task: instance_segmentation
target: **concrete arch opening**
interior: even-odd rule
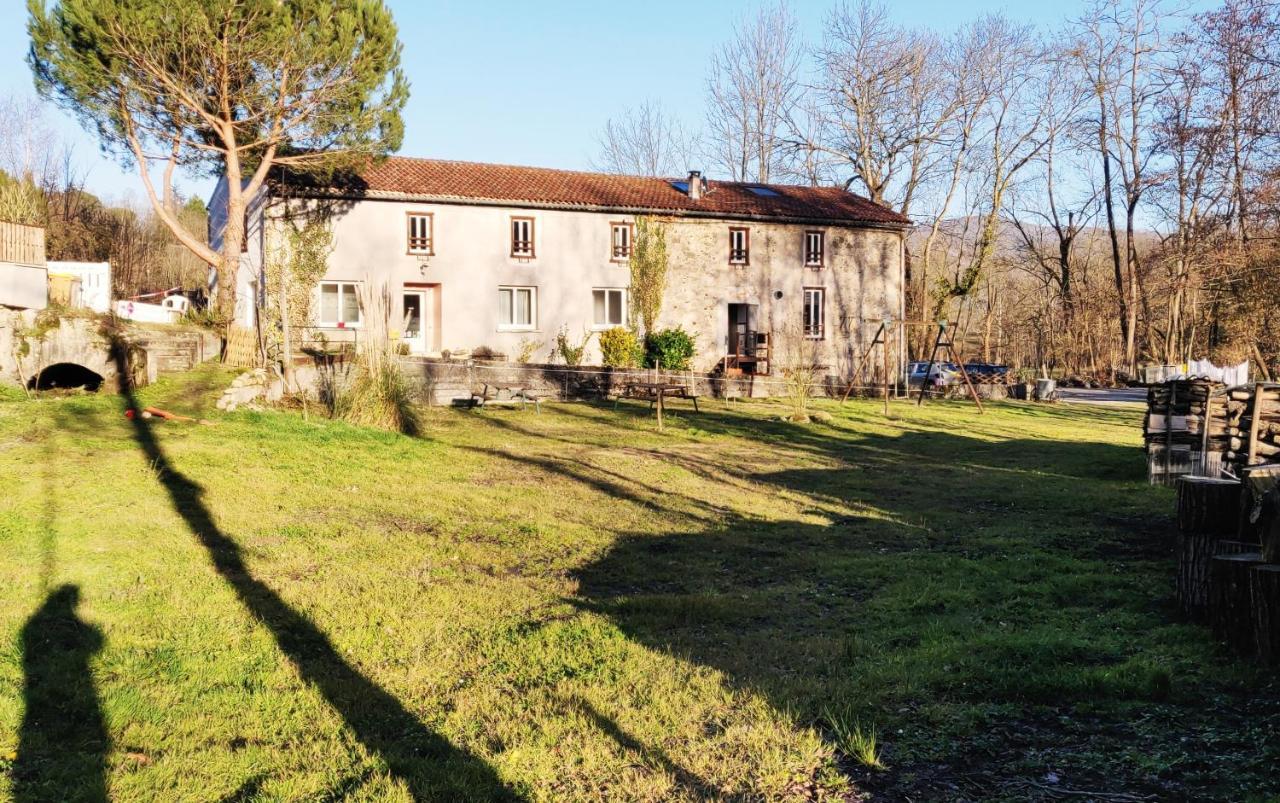
[[[84,389],[89,392],[98,392],[104,381],[104,376],[80,364],[64,362],[50,365],[37,374],[31,377],[27,384],[29,390],[45,391],[52,390]]]

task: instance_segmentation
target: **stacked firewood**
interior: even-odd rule
[[[1144,419],[1144,440],[1148,457],[1149,479],[1154,484],[1172,484],[1180,475],[1213,473],[1221,455],[1230,449],[1229,435],[1220,387],[1207,380],[1188,379],[1170,381],[1148,388],[1147,413]]]
[[[1235,386],[1226,391],[1226,414],[1224,422],[1227,441],[1226,462],[1238,476],[1239,470],[1248,465],[1280,459],[1280,384],[1260,383],[1255,385]]]

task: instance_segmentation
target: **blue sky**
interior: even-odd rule
[[[589,167],[596,150],[596,136],[606,121],[643,97],[655,98],[690,123],[699,123],[707,63],[712,52],[728,35],[728,21],[755,6],[726,0],[646,0],[638,3],[484,0],[441,2],[390,0],[404,46],[403,66],[412,84],[402,154],[579,169]],[[948,30],[983,12],[1002,12],[1010,17],[1051,26],[1080,11],[1080,3],[1032,3],[995,0],[894,0],[887,4],[902,22]],[[48,118],[75,146],[77,162],[88,172],[88,189],[113,200],[141,196],[138,177],[101,156],[94,137],[81,131],[73,119],[51,106]],[[26,63],[25,3],[20,0],[0,0],[7,21],[0,25],[0,95],[34,93]],[[791,4],[809,41],[818,40],[832,1],[796,0]],[[186,177],[181,182],[185,191],[207,196],[211,180]]]

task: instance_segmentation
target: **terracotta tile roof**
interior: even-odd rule
[[[672,184],[687,177],[669,178],[631,176],[479,163],[399,157],[392,157],[366,170],[333,183],[329,190],[357,197],[512,204],[541,208],[594,209],[623,212],[652,212],[678,215],[902,226],[910,225],[910,220],[888,208],[839,188],[780,185],[761,185],[711,180],[701,199],[695,201]],[[768,190],[761,195],[750,188],[764,186]]]

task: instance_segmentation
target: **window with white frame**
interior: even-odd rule
[[[530,259],[535,256],[534,229],[535,220],[530,217],[511,217],[511,257]]]
[[[731,227],[729,231],[729,264],[744,265],[749,264],[749,229],[744,227]]]
[[[498,291],[498,303],[499,309],[498,326],[499,330],[531,330],[536,328],[537,314],[537,287],[500,287]]]
[[[320,326],[345,327],[358,326],[361,322],[361,313],[358,292],[358,284],[354,282],[321,282],[320,287]]]
[[[628,261],[631,252],[633,235],[632,224],[628,223],[611,223],[611,260],[616,261]]]
[[[593,290],[593,323],[595,328],[602,329],[626,325],[627,311],[626,290],[619,288],[602,288]]]
[[[803,328],[804,336],[809,339],[824,339],[825,312],[824,307],[825,291],[821,288],[805,288],[803,298]]]
[[[414,213],[407,213],[407,231],[408,253],[418,255],[433,255],[433,213]]]
[[[824,265],[825,234],[821,231],[806,231],[804,237],[804,263],[806,267],[820,268]]]

